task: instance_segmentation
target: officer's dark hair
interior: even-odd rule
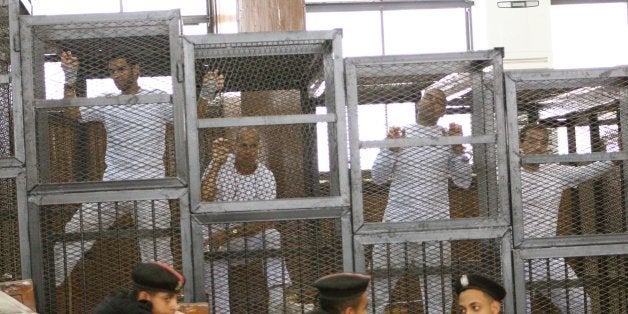
[[[321,309],[331,314],[339,314],[347,308],[357,309],[361,299],[360,297],[347,298],[343,299],[330,299],[320,296],[319,302]]]
[[[95,314],[116,314],[120,313],[131,314],[152,314],[152,304],[147,301],[137,301],[137,293],[133,291],[130,292],[125,290],[118,290],[104,299],[101,303],[97,305],[93,312]]]

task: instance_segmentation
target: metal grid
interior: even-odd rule
[[[586,253],[586,256],[577,256],[561,257],[557,256],[544,258],[540,257],[522,259],[521,263],[525,276],[525,288],[518,297],[524,299],[523,307],[527,313],[624,313],[628,311],[628,291],[625,286],[628,268],[628,255],[624,254],[600,255]],[[612,253],[621,253],[622,250],[615,249]],[[605,248],[601,247],[598,251],[602,252]],[[571,249],[572,253],[578,250]],[[523,257],[526,253],[521,253]]]
[[[350,123],[352,180],[354,184],[353,193],[356,227],[364,223],[392,223],[480,217],[498,217],[499,208],[503,208],[507,191],[499,188],[499,182],[506,182],[504,173],[498,174],[498,165],[506,166],[501,152],[505,146],[497,145],[505,142],[502,131],[504,115],[501,108],[503,94],[501,84],[501,50],[485,52],[395,57],[347,58],[347,93]]]
[[[18,220],[18,210],[16,192],[16,181],[14,178],[8,179],[3,179],[0,179],[0,201],[3,205],[0,209],[0,215],[2,218],[0,228],[0,238],[3,238],[0,242],[0,281],[8,281],[22,279],[20,255],[20,236]]]
[[[195,218],[199,219],[204,239],[199,236],[192,239],[197,250],[227,232],[222,245],[205,247],[205,261],[195,255],[195,265],[205,264],[204,270],[195,269],[195,278],[205,278],[204,284],[196,282],[195,293],[209,300],[212,313],[302,313],[311,310],[316,302],[312,282],[322,275],[350,268],[350,257],[343,256],[343,246],[348,253],[350,227],[348,216],[340,219],[339,209],[349,205],[346,149],[344,100],[339,31],[323,32],[262,33],[209,36],[188,36],[184,38],[187,116],[190,169],[190,198]],[[217,221],[215,215],[220,215],[223,220]]]
[[[316,292],[311,285],[316,279],[324,275],[343,270],[343,257],[341,227],[340,219],[312,219],[289,221],[277,221],[216,223],[203,226],[205,249],[204,286],[212,313],[302,313],[311,311],[317,303]]]
[[[13,135],[12,110],[13,110],[12,103],[12,91],[9,84],[0,84],[0,157],[7,157],[14,156]]]
[[[512,143],[510,147],[513,164],[513,205],[516,229],[515,239],[549,238],[558,236],[604,234],[625,234],[627,225],[625,185],[627,172],[623,161],[628,159],[621,143],[627,139],[626,120],[628,80],[624,70],[619,68],[544,72],[509,73],[507,79],[508,105]]]
[[[342,64],[336,56],[340,55],[339,47],[340,31],[323,32],[265,33],[224,35],[208,37],[188,36],[184,46],[186,57],[188,120],[198,120],[198,130],[189,130],[190,165],[192,206],[203,201],[201,211],[207,211],[217,207],[236,210],[277,209],[276,203],[268,202],[264,205],[227,204],[234,201],[250,201],[274,199],[287,199],[300,200],[299,204],[288,207],[309,208],[348,205],[348,180],[346,174],[346,147],[340,144],[345,143],[344,110],[336,105],[345,102],[342,90]],[[203,194],[206,175],[214,166],[212,160],[220,150],[232,155],[228,158],[239,159],[237,135],[243,128],[254,129],[257,134],[257,163],[271,171],[276,185],[276,194],[271,197],[229,197],[221,194],[208,198]],[[220,147],[216,141],[227,139]],[[224,78],[224,85],[217,81]]]
[[[461,275],[467,273],[480,273],[501,282],[502,271],[501,250],[501,239],[489,240],[465,240],[417,242],[411,241],[396,243],[380,243],[364,245],[366,271],[374,277],[370,289],[371,313],[398,313],[395,311],[407,311],[407,313],[451,313],[455,300],[455,296],[452,291],[452,282]]]
[[[44,255],[44,273],[45,299],[49,312],[67,313],[76,312],[88,313],[107,295],[122,287],[130,287],[130,274],[134,266],[141,261],[159,260],[172,265],[177,269],[181,269],[181,256],[178,201],[161,200],[143,200],[139,201],[105,202],[93,203],[52,205],[40,207],[41,230]]]
[[[175,176],[175,138],[172,126],[178,109],[182,117],[183,108],[175,109],[173,104],[182,93],[177,93],[178,85],[171,75],[176,67],[172,60],[178,61],[177,52],[172,49],[173,28],[178,32],[178,12],[162,12],[148,14],[102,15],[97,18],[86,16],[80,18],[46,17],[23,18],[22,53],[25,57],[24,76],[34,79],[24,81],[25,100],[32,100],[33,108],[26,108],[26,116],[33,114],[37,125],[27,126],[27,137],[32,136],[36,147],[29,147],[34,154],[29,161],[38,167],[30,170],[38,179],[32,178],[31,183],[57,183],[91,181],[122,181],[161,178]]]
[[[13,143],[12,118],[12,99],[11,94],[12,92],[8,83],[11,52],[9,24],[9,6],[0,6],[0,157],[9,157],[14,155],[12,141]]]

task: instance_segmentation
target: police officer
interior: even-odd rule
[[[458,295],[458,302],[459,312],[464,314],[469,313],[492,314],[497,314],[501,313],[501,303],[506,294],[505,290],[501,285],[486,277],[475,274],[464,274],[454,284],[455,291]]]
[[[323,277],[317,280],[314,285],[319,291],[319,309],[309,313],[311,314],[367,314],[368,295],[366,290],[371,278],[366,275],[355,273],[335,273]]]
[[[100,304],[95,309],[94,314],[132,313],[133,314],[176,314],[178,309],[177,296],[180,292],[185,282],[184,277],[169,265],[159,262],[139,263],[132,272],[132,278],[134,286],[131,292],[120,291],[108,297]]]

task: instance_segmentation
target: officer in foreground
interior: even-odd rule
[[[108,297],[94,309],[94,314],[111,314],[118,313],[141,314],[179,314],[177,296],[180,292],[185,282],[184,277],[169,265],[159,262],[139,263],[132,272],[132,277],[134,288],[130,291],[119,291]]]
[[[459,313],[499,314],[501,310],[502,301],[506,295],[506,291],[501,285],[486,277],[474,274],[464,274],[454,284],[454,289],[458,296],[458,303]]]
[[[313,284],[319,291],[319,308],[309,313],[312,314],[367,314],[368,299],[367,288],[370,281],[371,277],[366,275],[355,273],[335,273],[323,277],[319,279]]]

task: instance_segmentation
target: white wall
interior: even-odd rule
[[[473,9],[474,45],[474,50],[487,49],[495,47],[505,47],[504,68],[509,69],[552,68],[552,63],[551,13],[549,0],[541,0],[538,7],[524,8],[497,8],[497,0],[477,0]]]

